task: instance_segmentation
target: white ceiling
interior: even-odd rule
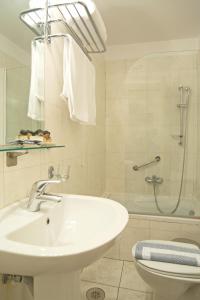
[[[32,39],[34,35],[32,34],[31,30],[26,27],[19,19],[19,16],[20,12],[29,8],[29,1],[27,0],[0,0],[0,34],[4,35],[6,37],[21,48],[27,51],[30,51],[31,45],[31,39]]]
[[[187,38],[200,36],[200,0],[94,0],[102,15],[108,31],[108,45],[125,44],[158,41]]]

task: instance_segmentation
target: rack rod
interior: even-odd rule
[[[52,34],[47,36],[50,38],[58,38],[62,37],[66,38],[69,36],[66,34],[59,33],[57,34]],[[81,46],[82,51],[83,51],[90,61],[92,60],[88,53],[86,49]],[[43,41],[45,40],[45,36],[41,36],[34,38],[34,40]]]
[[[57,20],[53,20],[49,21],[49,24],[57,22],[63,23],[64,27],[65,25],[66,27],[69,31],[73,37],[79,45],[82,49],[82,46],[84,49],[84,46],[82,42],[74,30],[62,19],[55,19]],[[62,35],[62,33],[58,33],[58,35]],[[87,51],[86,47],[85,50],[86,51]],[[40,38],[39,36],[38,38]],[[42,36],[41,38],[43,38]],[[35,39],[37,39],[36,37]]]
[[[67,6],[64,7],[68,10],[67,11],[70,15],[76,27],[79,31],[84,40],[85,40],[86,44],[87,44],[91,47],[90,43],[86,37],[84,33],[78,24],[78,23],[73,16]]]
[[[86,5],[85,4],[85,3],[79,1],[78,3],[82,5],[84,7],[88,17],[90,20],[90,21],[92,24],[96,34],[102,46],[103,51],[100,52],[104,52],[106,51],[106,47],[102,37],[101,36],[95,22],[94,21]]]
[[[89,54],[96,53],[102,53],[106,51],[105,44],[101,35],[94,20],[92,15],[89,10],[86,4],[80,1],[70,2],[66,3],[49,5],[48,10],[46,14],[49,17],[45,20],[45,8],[36,8],[25,11],[20,14],[20,18],[38,37],[34,38],[37,40],[44,40],[44,38],[49,42],[51,42],[51,38],[58,37],[66,37],[65,33],[52,32],[54,28],[53,29],[52,24],[59,23],[63,24],[66,28],[69,34],[73,37],[84,52],[89,58]],[[48,22],[47,26],[44,25]],[[48,34],[46,33],[48,28]]]
[[[80,18],[88,33],[91,39],[95,45],[98,51],[99,50],[100,52],[100,50],[97,45],[97,44],[92,35],[86,23],[82,17],[77,9],[76,5],[75,8]]]

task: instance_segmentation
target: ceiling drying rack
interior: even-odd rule
[[[52,33],[52,24],[60,24],[64,25],[68,33],[73,37],[84,52],[88,56],[93,53],[102,53],[106,51],[106,47],[104,41],[92,16],[87,6],[82,2],[78,1],[74,2],[50,5],[46,8],[37,8],[31,9],[24,11],[20,14],[20,18],[37,36],[34,40],[46,40],[50,43],[52,38],[64,37],[68,35],[65,33]]]

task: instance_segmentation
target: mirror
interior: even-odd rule
[[[28,108],[30,84],[31,64],[31,42],[35,35],[19,20],[19,14],[23,11],[29,8],[29,0],[14,0],[10,1],[6,0],[1,0],[0,21],[0,107],[1,111],[0,124],[0,145],[15,140],[21,129],[34,131],[43,127],[43,125],[40,121],[32,120],[27,116]]]

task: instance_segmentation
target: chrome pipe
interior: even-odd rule
[[[89,29],[87,24],[84,19],[81,15],[79,11],[76,6],[76,5],[73,6],[75,7],[77,14],[78,14],[81,21],[83,25],[86,29],[87,32],[91,39],[97,50],[97,51],[101,51],[100,50],[92,34]]]
[[[138,165],[134,165],[133,168],[134,171],[138,171],[139,169],[147,166],[155,163],[160,161],[161,159],[161,157],[160,156],[156,156],[153,161],[152,161],[148,163],[143,164],[139,166]]]
[[[65,5],[65,8],[72,19],[74,23],[74,24],[76,27],[78,31],[83,38],[84,41],[85,39],[86,45],[87,43],[90,47],[90,43],[85,34],[81,28],[76,20],[76,19],[71,12],[67,5]],[[74,9],[76,9],[76,7],[77,6],[73,5]]]
[[[48,43],[50,43],[49,34],[49,27],[50,29],[49,25],[50,26],[48,22],[49,18],[49,7],[48,0],[46,0],[45,3],[45,20],[44,29],[44,33],[45,41]]]

